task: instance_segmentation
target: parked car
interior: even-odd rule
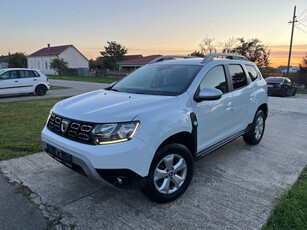
[[[283,96],[283,97],[292,95],[295,96],[297,90],[297,86],[293,83],[290,82],[292,81],[288,78],[282,77],[269,77],[265,79],[267,83],[268,89],[268,94],[271,95],[278,95]]]
[[[23,68],[10,68],[6,69],[0,69],[0,95],[12,94],[31,93],[35,93],[39,96],[45,95],[47,91],[50,87],[47,76],[46,76],[38,70],[29,69]]]
[[[45,127],[42,132],[42,147],[49,155],[70,168],[89,177],[111,186],[122,188],[139,188],[152,200],[158,202],[169,202],[180,196],[188,187],[192,179],[194,170],[194,162],[227,143],[241,136],[247,144],[256,145],[261,141],[264,132],[268,109],[267,86],[258,69],[254,63],[247,61],[246,57],[232,54],[210,54],[205,59],[186,56],[181,60],[165,60],[172,58],[177,58],[183,56],[165,56],[157,58],[147,65],[135,71],[114,85],[106,89],[88,93],[70,98],[57,103],[51,110]],[[231,59],[214,59],[218,56],[225,56]]]

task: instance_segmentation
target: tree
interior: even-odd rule
[[[205,55],[213,53],[216,53],[217,52],[216,45],[213,38],[205,37],[201,43],[199,45],[200,49],[202,54]]]
[[[213,38],[206,37],[199,45],[201,51],[196,51],[192,54],[198,54],[207,55],[213,53],[217,53],[218,50],[223,53],[232,53],[247,56],[248,60],[254,62],[261,68],[265,67],[266,69],[270,65],[269,58],[271,52],[269,48],[263,44],[260,40],[256,38],[248,40],[246,40],[243,38],[231,38],[224,42],[219,42],[214,40]]]
[[[9,68],[27,68],[27,58],[24,53],[19,52],[21,53],[16,52],[16,53],[9,56],[8,65]]]
[[[66,62],[63,58],[59,59],[60,58],[57,58],[53,59],[50,63],[50,68],[55,70],[59,75],[65,75],[67,73],[68,67],[68,62]]]
[[[206,57],[205,56],[202,52],[199,51],[195,51],[192,53],[188,55],[191,56],[202,57]]]
[[[307,53],[305,53],[305,57],[304,55],[303,59],[299,64],[299,68],[300,68],[299,72],[302,73],[307,73]]]
[[[105,67],[106,68],[114,70],[117,70],[118,68],[117,62],[122,60],[124,59],[124,55],[126,54],[128,49],[120,44],[115,42],[116,41],[107,41],[108,45],[106,46],[104,46],[104,51],[102,51],[100,52],[103,58],[103,63]]]
[[[92,59],[90,59],[89,62],[89,69],[91,70],[96,69],[96,61]]]
[[[271,52],[269,48],[263,44],[262,43],[259,39],[255,38],[256,39],[251,39],[247,41],[243,38],[239,38],[237,39],[239,43],[239,44],[234,47],[234,48],[229,51],[232,53],[234,53],[245,56],[247,57],[249,61],[254,62],[261,68],[262,67],[268,67],[269,65],[269,57]]]

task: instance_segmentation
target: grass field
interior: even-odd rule
[[[297,89],[297,94],[307,94],[307,90],[305,89]]]
[[[51,99],[47,99],[23,101],[10,102],[0,103],[0,160],[3,160],[22,156],[37,152],[42,151],[41,146],[41,137],[40,139],[41,132],[45,124],[50,110],[56,102],[62,99],[60,98],[53,98]]]
[[[280,197],[277,204],[270,215],[266,226],[264,226],[263,230],[280,230],[284,229],[307,230],[307,166],[306,166],[297,181],[288,192],[287,192]]]
[[[74,76],[70,76],[52,75],[48,75],[48,78],[52,79],[61,80],[79,81],[90,82],[105,83],[109,84],[119,80],[120,79],[112,78],[108,78],[94,77],[90,77]]]

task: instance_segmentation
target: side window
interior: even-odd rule
[[[233,88],[233,89],[237,89],[246,86],[248,84],[247,81],[246,76],[241,66],[239,65],[229,65],[229,67],[230,77],[232,78]]]
[[[24,70],[19,70],[19,74],[20,78],[30,78],[37,77],[37,76],[34,71]]]
[[[220,90],[224,93],[229,91],[228,90],[226,78],[224,68],[223,66],[217,66],[208,71],[201,83],[200,84],[200,90],[202,90],[204,88],[215,88]]]
[[[256,70],[253,66],[249,65],[245,65],[249,75],[252,81],[256,80],[258,75]]]
[[[4,73],[0,76],[0,78],[4,80],[9,79],[16,79],[17,77],[17,71],[8,71]]]

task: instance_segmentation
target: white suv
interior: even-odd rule
[[[29,93],[35,93],[39,96],[45,95],[47,91],[50,87],[47,76],[46,76],[38,70],[22,68],[10,68],[6,69],[0,69],[0,95],[12,94]]]
[[[192,180],[194,169],[194,162],[207,154],[238,137],[242,136],[247,144],[255,145],[259,143],[263,136],[268,110],[267,86],[258,69],[254,63],[247,61],[246,57],[232,54],[212,54],[203,59],[187,56],[162,56],[132,73],[114,85],[104,90],[100,90],[77,96],[64,100],[56,104],[50,112],[46,127],[42,130],[42,147],[49,155],[71,168],[89,177],[112,186],[123,188],[139,188],[152,200],[158,202],[169,202],[180,196],[187,188]],[[218,56],[226,56],[227,59],[213,59]],[[168,60],[179,57],[184,58],[180,60]]]

